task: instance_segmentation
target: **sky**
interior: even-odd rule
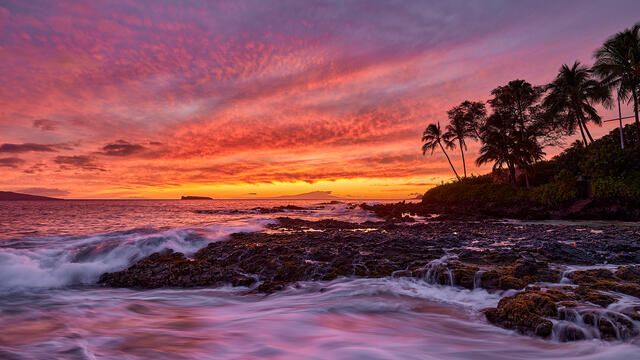
[[[0,0],[0,189],[67,198],[176,198],[182,195],[200,195],[221,198],[255,198],[326,190],[337,196],[360,198],[404,198],[453,178],[443,154],[421,155],[421,134],[428,123],[447,124],[446,110],[465,100],[487,101],[492,89],[514,79],[524,79],[538,86],[552,81],[562,63],[582,62],[591,66],[593,51],[609,36],[640,21],[639,1],[298,1],[266,0],[248,1],[130,0],[96,1]],[[469,172],[478,174],[489,170],[473,166],[479,144],[471,143],[467,154]],[[614,122],[599,128],[592,126],[592,133],[599,136],[615,128]],[[458,170],[462,169],[458,150],[449,153]],[[601,109],[604,118],[617,117],[617,109]],[[545,149],[549,156],[561,151],[560,147]],[[623,115],[631,114],[630,107],[624,106]]]

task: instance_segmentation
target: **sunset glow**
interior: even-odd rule
[[[578,60],[591,65],[593,50],[613,33],[638,20],[640,2],[634,1],[607,7],[605,2],[443,2],[436,4],[420,2],[400,7],[389,2],[355,1],[330,5],[304,1],[223,1],[213,2],[179,1],[42,1],[2,0],[0,10],[0,189],[67,198],[175,198],[181,195],[204,195],[222,198],[267,197],[316,191],[331,191],[334,195],[357,198],[405,198],[453,177],[443,154],[422,157],[420,137],[427,123],[446,120],[446,110],[466,99],[486,101],[492,88],[519,77],[537,85],[551,81],[560,65]],[[592,131],[598,137],[616,126],[614,122]],[[617,116],[617,109],[601,111],[604,119]],[[459,153],[452,152],[452,161],[459,162]],[[479,145],[472,143],[469,150],[472,155]],[[471,167],[471,173],[489,170]]]

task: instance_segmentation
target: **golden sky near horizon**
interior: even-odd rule
[[[336,196],[360,198],[405,198],[453,177],[447,161],[440,152],[422,157],[420,137],[427,123],[439,121],[446,126],[446,110],[464,100],[487,100],[492,89],[518,77],[537,85],[552,81],[560,65],[578,60],[591,65],[593,51],[610,35],[640,20],[640,2],[568,1],[559,2],[461,1],[418,2],[194,1],[35,1],[5,0],[0,6],[0,189],[67,198],[174,198],[184,195],[202,195],[223,198],[267,197],[316,191],[330,191]],[[467,159],[469,172],[478,173],[488,170],[473,165],[478,145],[471,143]],[[599,136],[615,128],[615,122],[591,131]],[[451,151],[452,160],[461,172],[459,151]],[[604,118],[617,116],[617,109],[602,111]],[[546,149],[551,156],[561,149]]]

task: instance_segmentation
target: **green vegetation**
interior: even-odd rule
[[[528,201],[544,205],[557,206],[567,205],[577,200],[580,192],[578,178],[582,177],[590,181],[593,198],[609,200],[623,199],[640,201],[640,150],[630,142],[635,132],[635,125],[628,125],[623,128],[627,144],[624,149],[620,149],[618,129],[613,131],[585,147],[578,141],[553,159],[536,162],[532,168],[535,178],[530,187],[516,186],[500,180],[507,174],[494,173],[489,175],[473,176],[432,188],[424,194],[423,201],[428,202],[493,201]],[[516,184],[521,185],[525,182],[524,173],[516,177]]]
[[[497,184],[493,182],[490,176],[485,175],[483,176],[473,176],[454,182],[443,184],[435,187],[426,192],[423,197],[423,201],[428,202],[452,202],[472,200],[492,201],[496,201],[515,198],[517,195],[517,190],[512,186],[508,184]]]
[[[640,124],[638,110],[640,92],[640,23],[612,36],[594,54],[595,62],[593,68],[589,68],[576,61],[572,66],[562,65],[555,79],[548,85],[534,86],[523,80],[514,80],[493,90],[487,103],[466,101],[448,111],[449,124],[443,134],[439,123],[428,125],[423,135],[423,154],[438,148],[444,153],[458,181],[438,186],[424,194],[424,201],[441,202],[478,200],[487,201],[525,201],[554,206],[567,205],[579,198],[589,196],[599,199],[613,199],[640,200]],[[612,107],[614,94],[618,101],[633,102],[635,124],[620,128],[597,140],[593,139],[588,127],[590,123],[601,127],[602,121],[594,106],[600,104],[608,108]],[[476,165],[493,164],[491,175],[467,177],[465,157],[467,142],[474,140],[481,143]],[[545,147],[559,145],[563,137],[574,135],[579,128],[583,142],[577,141],[559,155],[550,160],[544,160]],[[460,146],[464,178],[460,177],[444,148],[453,149]]]

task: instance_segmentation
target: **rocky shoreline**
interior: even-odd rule
[[[541,225],[492,221],[474,222],[450,221],[412,224],[384,222],[351,223],[332,220],[310,221],[280,217],[267,231],[252,233],[236,233],[228,240],[210,244],[190,257],[170,251],[155,253],[122,271],[102,275],[99,283],[114,287],[156,288],[161,287],[197,287],[229,284],[248,287],[255,292],[271,293],[301,281],[325,281],[343,277],[409,277],[421,279],[430,283],[469,289],[480,288],[490,292],[501,292],[504,296],[496,307],[484,310],[487,320],[496,325],[525,334],[566,341],[593,338],[608,340],[623,340],[639,335],[640,328],[640,265],[640,228],[609,226],[598,227]],[[630,297],[638,301],[629,302]]]
[[[630,199],[582,199],[573,203],[553,206],[549,205],[543,205],[525,200],[509,201],[420,202],[402,202],[390,204],[358,204],[360,208],[373,212],[379,217],[388,221],[412,221],[408,215],[415,216],[429,217],[437,215],[439,220],[450,220],[454,221],[469,220],[503,219],[540,220],[598,220],[602,219],[624,221],[640,221],[640,202]]]

